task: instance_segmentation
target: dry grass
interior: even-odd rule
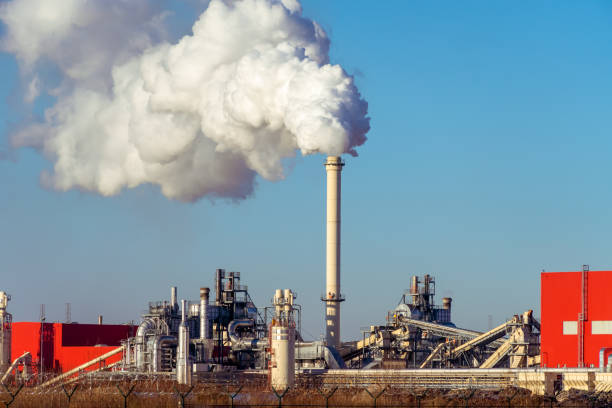
[[[385,389],[376,402],[379,407],[453,407],[605,407],[612,403],[612,395],[600,395],[595,399],[589,394],[577,392],[567,393],[557,400],[551,400],[544,397],[533,395],[527,390],[512,388],[497,390],[451,390],[394,388],[390,387]],[[87,408],[119,408],[124,406],[124,400],[117,386],[125,393],[134,385],[133,393],[127,398],[127,406],[131,408],[174,408],[180,405],[174,381],[158,380],[154,381],[80,383],[68,406],[68,397],[61,388],[41,390],[32,387],[24,388],[10,407],[19,408],[47,407],[52,408],[76,407]],[[229,395],[237,390],[238,385],[214,385],[206,383],[197,384],[185,401],[188,407],[215,407],[230,406],[231,399]],[[245,385],[234,400],[236,406],[249,407],[264,406],[277,407],[279,400],[271,390],[261,385]],[[329,400],[329,407],[374,407],[374,401],[364,388],[339,388]],[[282,400],[284,406],[313,406],[325,407],[325,398],[316,387],[309,388],[299,387],[288,392]],[[5,392],[0,394],[0,401],[10,401],[10,396]],[[369,388],[371,394],[376,396],[381,392],[382,388]],[[182,386],[178,391],[185,392],[190,388]],[[74,385],[66,386],[68,393]],[[332,390],[321,390],[326,394]]]

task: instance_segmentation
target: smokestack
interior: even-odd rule
[[[222,281],[224,277],[224,270],[222,269],[216,269],[216,277],[215,288],[216,296],[215,303],[218,307],[221,303]]]
[[[326,324],[326,337],[327,345],[337,347],[340,345],[340,304],[344,299],[340,292],[340,250],[341,208],[341,172],[344,164],[339,156],[329,156],[325,164],[327,175],[327,221],[326,244],[326,293],[322,299],[326,304],[326,312],[325,316]]]
[[[171,306],[173,309],[173,311],[177,311],[178,309],[177,292],[177,288],[178,287],[175,286],[171,287]]]
[[[103,315],[98,315],[98,325],[102,325],[103,323]]]
[[[186,323],[187,301],[182,299],[181,316],[181,322],[179,326],[176,371],[177,382],[180,384],[184,384],[191,385],[192,375],[192,370],[190,364],[189,350],[190,338],[188,329]]]
[[[208,315],[208,311],[209,297],[210,289],[207,287],[201,287],[200,290],[200,339],[209,339]]]

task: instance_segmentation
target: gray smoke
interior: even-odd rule
[[[300,154],[356,155],[355,148],[365,142],[369,124],[367,104],[361,97],[351,77],[339,66],[329,64],[329,39],[318,23],[302,17],[300,4],[295,0],[264,0],[212,1],[193,26],[193,32],[174,43],[168,42],[164,22],[167,14],[144,0],[15,0],[0,7],[0,18],[6,26],[3,50],[16,54],[27,85],[24,100],[33,101],[42,90],[56,97],[56,103],[46,111],[43,122],[29,124],[12,136],[14,145],[38,147],[54,164],[53,171],[40,176],[45,184],[59,190],[77,188],[109,195],[146,183],[158,184],[165,196],[191,202],[204,196],[240,199],[252,194],[256,173],[268,180],[278,180],[284,177],[282,160]],[[51,89],[38,71],[48,63],[57,68],[63,79]]]

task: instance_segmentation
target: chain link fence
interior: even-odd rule
[[[468,407],[541,407],[546,408],[563,407],[581,408],[612,407],[612,393],[601,393],[574,391],[561,392],[554,396],[538,396],[524,389],[509,387],[494,390],[472,389],[421,389],[387,386],[370,386],[324,387],[320,385],[304,384],[291,389],[275,390],[257,381],[238,381],[232,377],[216,382],[200,382],[193,386],[179,386],[172,380],[161,378],[131,380],[110,378],[105,380],[81,381],[48,388],[1,385],[0,394],[0,407],[22,408],[39,407],[125,408],[224,407],[232,408],[245,407],[326,407],[363,407],[386,408],[412,407],[417,408]]]

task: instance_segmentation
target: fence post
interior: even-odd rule
[[[15,400],[17,396],[20,392],[21,390],[24,386],[24,384],[21,384],[15,393],[11,392],[9,388],[3,383],[2,384],[3,388],[4,387],[11,397],[11,400],[7,402],[2,401],[4,402],[6,408],[8,408]]]
[[[508,408],[511,408],[511,403],[514,398],[515,398],[519,391],[519,389],[515,389],[515,390],[514,394],[510,397],[509,398],[507,397],[506,399],[508,404]]]
[[[463,398],[465,402],[465,408],[468,408],[469,406],[468,401],[472,398],[476,391],[475,389],[472,389],[470,393],[467,397],[463,397]]]
[[[317,390],[325,399],[326,401],[326,408],[329,408],[329,400],[334,394],[337,391],[338,387],[335,387],[335,388],[330,391],[332,392],[326,393],[328,394],[322,392],[318,387]]]
[[[386,386],[375,396],[366,388],[365,387],[365,391],[370,395],[373,400],[374,404],[374,407],[376,408],[377,404],[377,399],[387,390],[387,386]]]
[[[129,389],[127,393],[124,393],[122,389],[120,388],[118,384],[117,383],[116,388],[117,388],[124,399],[124,408],[127,408],[127,398],[130,396],[134,389],[136,385],[137,384],[132,385]]]
[[[175,392],[176,392],[179,398],[179,402],[178,404],[180,408],[184,408],[185,407],[185,403],[184,401],[187,396],[191,393],[194,387],[193,384],[186,393],[184,393],[184,394],[179,391],[176,385],[174,385]]]
[[[66,395],[68,400],[68,405],[70,405],[71,401],[71,399],[73,395],[79,386],[79,384],[76,384],[70,392],[67,391],[64,384],[62,384],[62,389]]]
[[[286,394],[289,390],[289,387],[288,387],[284,390],[282,394],[279,394],[274,387],[271,386],[271,388],[278,399],[279,401],[278,407],[281,408],[282,406],[282,399]]]
[[[417,408],[421,408],[421,400],[425,397],[426,393],[422,393],[418,394],[414,393],[413,392],[409,390],[408,392],[413,396],[417,403]]]
[[[241,391],[244,386],[245,385],[241,385],[236,392],[233,393],[229,393],[230,399],[231,397],[231,408],[234,408],[234,399]]]

